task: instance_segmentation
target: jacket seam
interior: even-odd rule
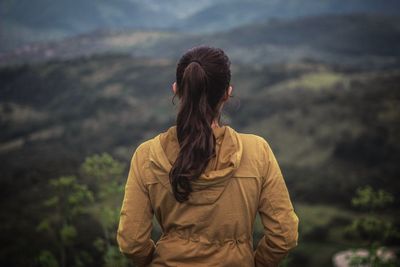
[[[146,163],[141,166],[137,166],[139,167],[139,177],[137,177],[142,188],[144,188],[146,194],[149,199],[149,200],[151,204],[151,200],[149,196],[147,184],[144,182],[144,178],[147,174],[147,170],[149,166],[150,165],[148,160],[149,150],[149,146],[147,145],[148,146],[144,148],[146,149],[140,148],[144,151],[139,150],[144,157],[141,158],[138,163],[142,163],[140,162],[143,161]],[[138,225],[138,229],[141,229],[143,224],[145,220],[144,218],[145,216],[145,209],[142,209],[141,216],[141,220],[139,224]],[[137,230],[133,238],[135,240],[136,240],[139,233]],[[146,143],[147,142],[144,142],[137,147],[137,149]],[[140,154],[136,155],[139,156],[139,155]]]
[[[141,163],[145,162],[144,163],[142,166],[139,166],[142,171],[141,170],[140,178],[140,182],[141,182],[143,187],[145,188],[147,192],[146,192],[148,195],[148,186],[145,180],[146,175],[147,177],[148,172],[152,172],[148,169],[150,169],[150,159],[149,161],[150,147],[151,143],[148,142],[151,140],[149,140],[144,142],[139,146],[145,145],[145,147],[142,152],[143,156],[141,160]]]

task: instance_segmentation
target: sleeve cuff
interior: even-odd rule
[[[151,262],[153,258],[153,254],[155,250],[155,245],[154,240],[150,239],[146,246],[138,253],[133,254],[125,252],[121,252],[128,258],[131,259],[135,266],[139,267],[143,267],[147,266]]]

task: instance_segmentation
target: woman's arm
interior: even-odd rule
[[[151,238],[153,212],[148,194],[147,189],[142,179],[143,169],[146,151],[142,151],[146,148],[141,144],[135,151],[131,160],[130,168],[125,188],[124,197],[120,214],[120,219],[117,234],[117,242],[119,246],[119,250],[126,256],[131,259],[134,264],[139,267],[148,265],[151,261],[155,246],[154,242]]]
[[[254,254],[256,267],[273,267],[278,266],[281,260],[288,254],[289,250],[297,246],[298,236],[298,226],[299,220],[294,211],[286,185],[278,163],[267,141],[263,137],[262,146],[264,158],[264,168],[262,180],[262,187],[260,197],[258,210],[264,229],[264,235],[258,244]]]

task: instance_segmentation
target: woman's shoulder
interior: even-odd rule
[[[264,137],[264,136],[252,133],[239,133],[239,134],[241,138],[244,150],[244,151],[248,152],[245,154],[250,154],[250,157],[260,159],[258,158],[262,158],[262,160],[269,160],[272,156],[274,153],[267,138]]]
[[[149,156],[150,152],[150,148],[155,138],[154,136],[153,138],[145,139],[133,146],[133,152],[132,156],[136,156],[135,155],[139,158],[139,161],[147,160]]]
[[[248,145],[260,146],[264,146],[268,145],[268,142],[265,137],[262,136],[257,134],[251,133],[238,132],[239,136],[240,135],[242,142],[246,143]]]

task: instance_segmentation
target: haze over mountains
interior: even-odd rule
[[[272,0],[253,0],[249,1],[207,0],[192,1],[176,0],[171,1],[153,0],[149,1],[129,0],[110,1],[104,0],[87,0],[55,1],[39,0],[35,1],[23,0],[1,0],[0,5],[0,52],[8,51],[25,44],[40,41],[55,40],[101,29],[118,29],[163,30],[196,33],[213,32],[230,29],[247,24],[269,21],[271,19],[289,19],[312,15],[361,13],[397,15],[400,11],[400,2],[396,0],[379,1],[375,0],[328,0],[324,1],[306,0],[288,0],[284,1]]]
[[[155,30],[148,31],[130,30],[111,30],[97,31],[68,38],[61,41],[56,41],[22,47],[7,53],[0,54],[0,65],[7,65],[17,63],[45,61],[51,59],[68,59],[95,54],[108,53],[124,53],[137,57],[160,58],[176,60],[178,56],[191,46],[203,43],[224,48],[234,62],[240,63],[265,64],[284,62],[296,62],[304,60],[313,60],[335,63],[358,65],[362,64],[379,67],[399,65],[400,47],[400,17],[392,16],[355,14],[344,15],[323,15],[245,25],[233,29],[215,33],[197,34]]]

